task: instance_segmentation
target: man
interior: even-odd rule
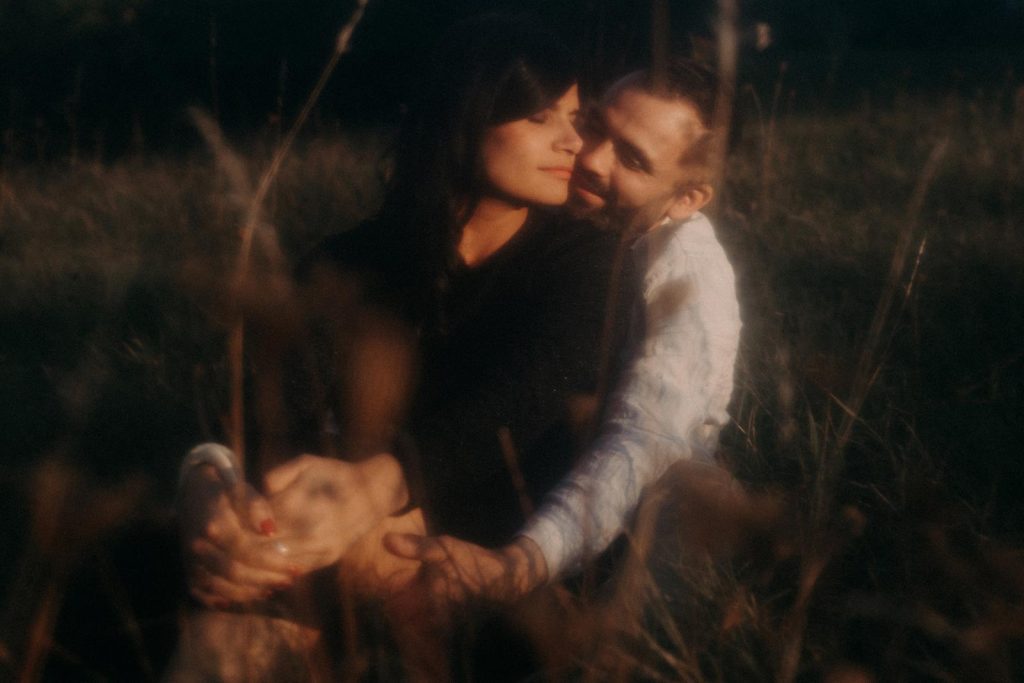
[[[510,599],[577,567],[603,550],[624,529],[643,492],[677,460],[711,463],[720,428],[726,423],[741,323],[735,293],[733,271],[707,219],[699,212],[713,197],[711,158],[714,145],[712,122],[717,88],[712,74],[691,60],[673,62],[664,74],[633,73],[612,86],[581,131],[584,141],[573,179],[573,203],[581,213],[601,214],[614,225],[624,226],[642,281],[642,299],[635,307],[632,358],[614,393],[599,439],[565,480],[548,497],[513,544],[493,552],[451,537],[388,536],[385,543],[396,555],[425,562],[422,576],[432,591],[456,598],[475,594],[494,599]]]

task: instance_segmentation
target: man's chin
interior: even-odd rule
[[[598,210],[588,205],[574,200],[570,198],[565,207],[569,214],[575,218],[589,218],[598,213]]]
[[[588,192],[584,193],[577,190],[571,192],[566,206],[572,214],[578,217],[590,217],[602,211],[606,205],[604,199],[595,194]]]
[[[604,210],[604,206],[583,201],[571,196],[569,201],[566,205],[569,214],[575,218],[585,220],[592,224],[599,229],[603,230],[616,228],[607,210]]]

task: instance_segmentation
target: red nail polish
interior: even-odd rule
[[[270,536],[274,535],[277,531],[276,525],[273,519],[268,518],[263,520],[259,523],[259,529],[261,533],[265,535]]]

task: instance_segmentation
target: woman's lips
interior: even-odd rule
[[[573,170],[569,167],[543,167],[541,170],[558,178],[567,181],[571,178]]]

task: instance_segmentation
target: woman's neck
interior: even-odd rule
[[[529,211],[528,207],[511,205],[501,200],[490,198],[482,198],[478,203],[471,217],[463,228],[458,245],[458,252],[466,266],[473,267],[483,262],[511,239],[525,224]]]

